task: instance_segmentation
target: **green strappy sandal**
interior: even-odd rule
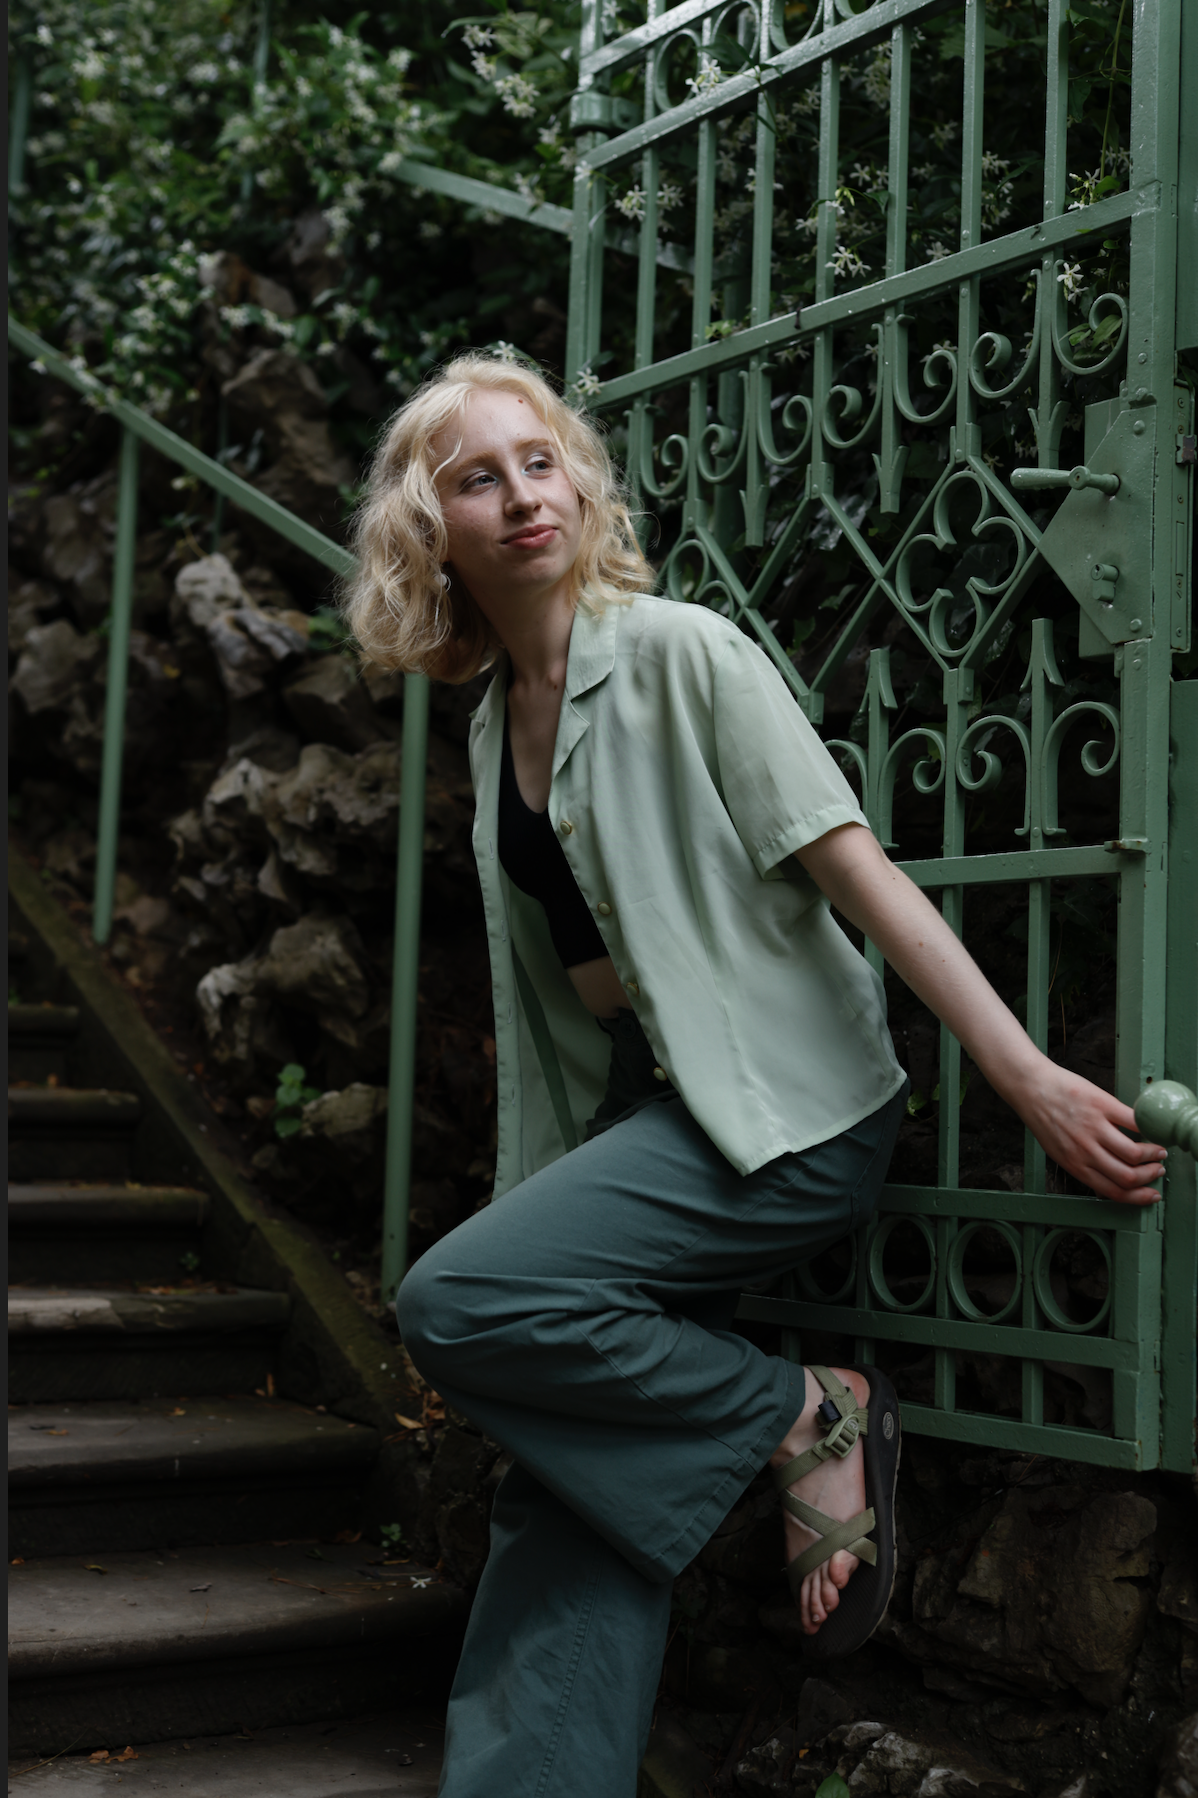
[[[788,1580],[797,1604],[804,1578],[842,1549],[855,1555],[861,1563],[840,1595],[838,1605],[814,1636],[800,1638],[804,1655],[824,1659],[849,1655],[866,1642],[881,1621],[889,1602],[895,1578],[895,1494],[901,1442],[898,1402],[891,1382],[874,1366],[852,1368],[869,1382],[870,1396],[864,1409],[828,1367],[811,1365],[810,1369],[827,1395],[817,1409],[817,1417],[826,1434],[821,1442],[772,1472],[784,1509],[821,1537],[788,1565]],[[859,1440],[863,1440],[867,1509],[845,1522],[838,1522],[789,1492],[788,1487],[834,1455],[845,1458]]]

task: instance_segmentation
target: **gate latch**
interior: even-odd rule
[[[1071,593],[1082,615],[1079,639],[1084,654],[1152,637],[1152,524],[1154,440],[1140,416],[1123,409],[1115,413],[1101,439],[1087,443],[1086,462],[1070,469],[1015,468],[1009,480],[1015,494],[1047,489],[1064,490],[1062,502],[1038,539],[1038,552]]]
[[[1012,473],[1011,486],[1016,491],[1069,488],[1075,490],[1094,489],[1107,495],[1113,495],[1119,491],[1121,483],[1118,474],[1094,472],[1084,465],[1079,465],[1068,471],[1033,468],[1017,468]]]

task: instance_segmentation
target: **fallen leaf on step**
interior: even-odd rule
[[[116,1762],[126,1762],[139,1758],[138,1752],[131,1746],[127,1746],[124,1750],[118,1754],[112,1756],[111,1759]]]
[[[89,1762],[94,1764],[108,1762],[111,1757],[109,1751],[104,1748],[93,1753],[89,1757]]]
[[[360,1529],[355,1532],[348,1530],[344,1530],[338,1533],[334,1538],[335,1542],[351,1545],[357,1543],[361,1538],[362,1532]]]
[[[14,1557],[10,1562],[10,1564],[15,1566],[24,1565],[25,1561],[23,1557]]]
[[[411,1418],[397,1412],[395,1415],[396,1420],[404,1429],[411,1430],[418,1430],[424,1427],[421,1423]]]
[[[194,1586],[188,1589],[192,1592],[206,1592],[211,1590],[212,1582],[208,1582],[203,1584]]]
[[[186,1416],[186,1411],[181,1408],[176,1408],[169,1413],[170,1416],[175,1417]]]
[[[107,1574],[109,1570],[106,1568],[97,1564],[86,1564],[85,1570],[94,1571],[101,1574]]]

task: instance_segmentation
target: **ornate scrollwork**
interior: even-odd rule
[[[1096,333],[1103,322],[1102,309],[1109,305],[1114,307],[1119,315],[1120,325],[1114,344],[1101,360],[1088,363],[1078,363],[1071,358],[1068,351],[1068,335],[1061,330],[1060,321],[1055,309],[1051,329],[1053,349],[1061,366],[1071,374],[1092,377],[1102,374],[1112,366],[1122,352],[1127,339],[1128,323],[1128,308],[1126,300],[1116,292],[1106,292],[1096,297],[1088,310],[1087,321],[1091,333]]]
[[[898,846],[891,837],[894,787],[899,768],[917,744],[923,746],[925,753],[916,760],[912,768],[912,782],[922,796],[930,796],[942,788],[945,776],[946,741],[944,731],[930,726],[918,726],[901,735],[889,749],[882,763],[878,788],[876,829],[883,848],[891,849]]]
[[[1057,785],[1059,758],[1065,736],[1075,721],[1084,714],[1096,714],[1109,726],[1113,739],[1108,752],[1097,738],[1087,741],[1082,750],[1080,760],[1086,775],[1097,778],[1111,772],[1119,758],[1121,743],[1119,714],[1107,703],[1094,700],[1076,702],[1057,717],[1046,734],[1041,756],[1042,782],[1043,830],[1046,837],[1063,834],[1063,827],[1058,824],[1058,804]]]
[[[641,401],[626,416],[628,420],[630,445],[629,461],[634,481],[641,491],[652,499],[660,501],[674,497],[686,480],[690,465],[690,442],[684,434],[674,433],[666,438],[659,451],[661,465],[676,472],[659,482],[655,473],[652,421],[656,408]]]
[[[933,506],[933,531],[910,534],[895,560],[894,579],[898,600],[910,618],[926,617],[926,630],[933,648],[948,663],[966,654],[989,621],[993,609],[986,603],[1007,593],[1022,572],[1031,550],[1016,520],[996,508],[995,497],[979,472],[969,466],[953,474],[937,491]],[[953,641],[948,634],[949,607],[958,608],[962,597],[949,587],[937,586],[930,595],[920,598],[914,590],[913,560],[921,545],[939,554],[957,547],[958,540],[950,516],[950,496],[971,485],[979,496],[979,512],[969,532],[977,542],[1008,536],[1013,563],[1001,580],[988,583],[981,574],[969,576],[964,583],[965,593],[973,609],[973,626],[961,640]]]
[[[805,395],[798,393],[791,395],[781,408],[781,422],[783,429],[793,432],[800,431],[795,414],[802,413],[802,423],[800,439],[797,445],[785,453],[777,448],[774,434],[768,369],[762,369],[760,379],[760,396],[757,409],[757,442],[765,462],[777,468],[793,466],[802,459],[811,442],[813,423],[813,410],[811,402]]]
[[[841,422],[850,423],[860,415],[864,408],[864,397],[859,389],[846,384],[832,386],[821,416],[821,431],[825,441],[832,447],[841,450],[850,450],[865,442],[874,430],[881,410],[884,384],[879,368],[879,378],[876,383],[872,404],[865,422],[853,437],[841,436],[838,426]],[[872,328],[881,358],[883,341],[883,325],[875,324]],[[834,410],[839,405],[839,420]]]
[[[893,385],[893,398],[898,411],[906,421],[927,427],[936,424],[944,418],[956,397],[958,377],[958,360],[955,350],[939,345],[922,361],[922,372],[925,389],[933,393],[943,389],[941,400],[930,411],[920,412],[911,400],[909,378],[909,355],[907,337],[908,316],[904,314],[895,319],[893,330],[894,351],[889,360],[889,372]]]
[[[987,331],[979,336],[972,347],[969,357],[969,380],[974,393],[992,401],[1001,401],[1021,389],[1028,381],[1039,358],[1042,332],[1043,295],[1040,269],[1034,269],[1032,275],[1036,289],[1035,306],[1031,333],[1021,366],[1015,376],[1002,387],[992,387],[985,378],[989,372],[1003,374],[1012,360],[1013,348],[1010,339],[1000,333]]]
[[[1028,732],[1020,721],[1002,714],[992,714],[977,719],[965,730],[958,744],[955,769],[956,780],[966,792],[981,793],[993,790],[1001,779],[1005,766],[1000,756],[987,746],[995,731],[1005,729],[1014,734],[1022,752],[1024,763],[1024,822],[1015,832],[1019,835],[1027,835],[1030,829],[1030,789],[1032,750]],[[974,776],[973,765],[975,758],[982,762],[982,773]]]

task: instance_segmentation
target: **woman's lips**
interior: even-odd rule
[[[544,525],[506,539],[505,546],[520,549],[538,549],[547,545],[556,534],[556,527]]]

